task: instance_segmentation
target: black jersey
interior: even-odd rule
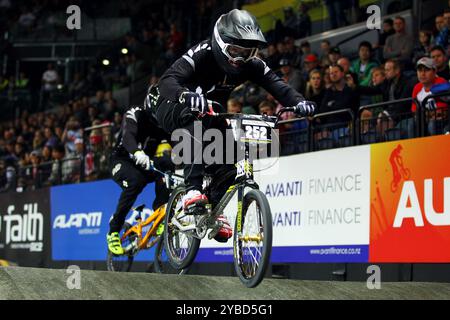
[[[163,140],[169,140],[169,136],[160,128],[151,113],[144,110],[145,106],[135,106],[129,108],[126,112],[123,119],[121,129],[113,152],[115,156],[122,157],[130,157],[137,151],[142,150],[152,158],[159,143]]]
[[[269,68],[263,60],[255,58],[246,63],[243,68],[243,72],[238,75],[227,75],[216,62],[211,46],[211,40],[205,40],[192,48],[174,63],[163,75],[160,80],[158,85],[160,94],[162,99],[174,101],[178,101],[181,93],[187,90],[199,93],[206,95],[208,99],[218,101],[224,103],[233,89],[246,81],[250,81],[259,85],[271,94],[285,107],[295,106],[299,102],[305,100],[303,96],[288,85]]]

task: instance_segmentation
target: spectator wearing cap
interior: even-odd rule
[[[328,57],[330,64],[330,66],[333,65],[337,64],[338,60],[342,57],[340,49],[337,47],[332,47],[329,52]]]
[[[305,81],[308,81],[310,73],[312,70],[317,69],[320,67],[319,62],[319,60],[316,55],[312,54],[309,54],[304,58],[303,63],[303,77]]]
[[[282,58],[279,63],[280,67],[281,78],[293,88],[298,92],[303,92],[305,85],[300,72],[296,69],[292,67],[290,61],[286,58]]]
[[[417,62],[417,76],[419,81],[413,89],[412,98],[417,100],[421,106],[423,106],[427,111],[428,129],[430,134],[433,135],[442,131],[443,127],[442,122],[445,116],[443,112],[447,107],[447,104],[438,98],[430,98],[424,106],[423,104],[428,96],[432,95],[431,90],[433,86],[447,83],[447,81],[437,75],[437,68],[434,60],[428,57],[424,57]],[[413,102],[411,110],[416,113],[417,108],[416,104]],[[441,125],[440,128],[436,128],[438,123]]]
[[[436,66],[437,70],[437,76],[438,76],[447,80],[448,82],[450,79],[450,70],[448,57],[446,53],[446,50],[441,46],[434,46],[430,51],[430,56],[433,60]]]
[[[411,62],[412,50],[413,52],[414,39],[410,35],[406,33],[406,22],[404,18],[398,15],[394,20],[394,26],[395,34],[391,35],[386,39],[386,43],[384,47],[384,59],[390,59],[395,58],[402,62],[406,65]]]

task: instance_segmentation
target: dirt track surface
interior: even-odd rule
[[[382,283],[380,290],[369,290],[364,282],[302,281],[298,280],[265,279],[256,289],[249,289],[243,286],[238,278],[189,275],[168,275],[141,273],[120,273],[80,270],[80,281],[77,283],[66,270],[27,268],[14,267],[0,267],[0,299],[13,299],[17,300],[28,299],[65,299],[86,300],[107,299],[196,300],[276,300],[367,299],[450,299],[450,283],[424,283],[410,282]],[[78,284],[80,288],[69,289]]]

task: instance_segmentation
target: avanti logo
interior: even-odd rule
[[[63,214],[57,216],[54,220],[53,225],[53,229],[57,229],[80,228],[84,227],[91,228],[96,228],[100,227],[102,219],[102,212],[92,212],[90,213],[79,213],[71,214],[67,216]]]

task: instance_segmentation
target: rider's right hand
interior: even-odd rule
[[[305,101],[301,101],[295,106],[294,107],[294,113],[299,116],[304,116],[302,117],[310,116],[314,115],[316,109],[316,105],[315,102],[309,101],[303,100]]]
[[[151,162],[149,156],[145,154],[142,150],[141,150],[134,152],[134,158],[137,165],[140,166],[146,170],[150,170],[151,166]]]
[[[187,91],[186,91],[181,94],[179,98],[179,102],[183,104],[187,107],[192,111],[196,113],[198,113],[202,115],[206,114],[208,110],[208,102],[206,98],[201,94],[193,92]]]

